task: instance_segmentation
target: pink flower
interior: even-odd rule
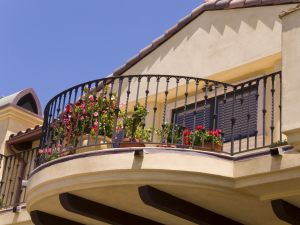
[[[39,155],[44,154],[44,150],[43,149],[39,149],[38,152]]]
[[[52,151],[52,148],[48,148],[46,152],[47,152],[48,155],[51,155]]]
[[[60,148],[63,146],[60,144],[58,144],[57,147]]]
[[[89,95],[89,99],[90,101],[94,101],[94,96],[93,95]]]
[[[80,107],[79,105],[80,109],[85,110],[85,103],[81,104]]]
[[[98,112],[94,112],[94,117],[98,117],[99,113]]]

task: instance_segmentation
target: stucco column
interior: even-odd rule
[[[283,132],[287,137],[289,144],[293,145],[296,149],[300,150],[300,4],[297,7],[282,13],[280,16],[282,20],[282,56],[283,62],[282,74],[283,94],[282,98],[283,104],[283,109],[282,114],[283,118]]]

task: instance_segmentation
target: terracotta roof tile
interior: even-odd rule
[[[252,7],[256,7],[270,5],[275,5],[293,3],[300,3],[300,0],[212,0],[202,4],[198,7],[194,9],[191,13],[183,18],[175,25],[166,31],[165,34],[159,37],[152,42],[153,43],[140,51],[138,55],[134,57],[125,64],[113,72],[113,76],[119,76],[139,61],[145,57],[178,32],[184,27],[204,12],[207,11],[214,10],[231,9]]]
[[[10,140],[19,136],[31,133],[42,128],[42,126],[38,125],[33,128],[29,128],[24,131],[20,131],[16,134],[11,134],[9,138],[9,140]]]
[[[246,0],[245,3],[245,7],[249,7],[259,5],[257,4],[261,4],[261,0]]]
[[[241,8],[244,7],[245,1],[246,0],[232,0],[230,3],[228,8],[231,9],[237,8]]]
[[[217,2],[216,3],[216,9],[221,9],[228,8],[230,3],[230,0],[221,0]]]
[[[214,10],[215,9],[215,5],[217,1],[208,1],[210,2],[203,3],[203,10],[201,11],[209,10]],[[203,12],[199,12],[201,13]]]
[[[271,5],[273,2],[273,0],[261,0],[261,5]]]

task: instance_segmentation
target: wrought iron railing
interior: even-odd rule
[[[75,86],[55,96],[45,107],[43,131],[40,148],[22,152],[8,156],[0,155],[0,209],[15,207],[25,202],[26,189],[22,187],[22,180],[27,180],[35,167],[50,160],[81,152],[111,148],[154,146],[170,149],[174,148],[199,150],[231,155],[255,150],[283,142],[282,130],[282,88],[281,71],[269,75],[260,77],[237,84],[227,84],[221,82],[191,77],[159,75],[142,75],[115,77],[106,78],[92,81]]]
[[[141,75],[110,77],[83,83],[68,89],[57,95],[47,104],[44,114],[44,121],[39,158],[40,163],[70,154],[98,149],[127,147],[156,146],[170,148],[186,148],[211,151],[232,155],[268,146],[283,139],[281,132],[282,103],[281,99],[282,91],[281,71],[269,75],[260,77],[237,84],[228,84],[217,81],[193,77],[165,75]]]
[[[0,185],[0,209],[15,207],[25,202],[26,189],[22,187],[22,180],[28,180],[30,173],[34,168],[36,164],[36,158],[38,150],[37,148],[35,149],[29,150],[14,154],[8,156],[0,155],[0,175],[1,180]]]

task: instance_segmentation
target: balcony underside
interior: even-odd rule
[[[188,202],[187,206],[194,206],[198,211],[202,209],[210,215],[214,215],[226,219],[234,224],[281,225],[287,224],[278,218],[272,209],[271,200],[280,199],[286,200],[295,206],[300,206],[300,193],[297,187],[300,185],[300,158],[299,153],[293,150],[288,151],[280,158],[267,155],[267,148],[260,151],[260,156],[249,153],[245,158],[231,158],[205,152],[175,149],[143,148],[131,148],[115,150],[102,150],[67,156],[44,164],[33,171],[27,192],[27,208],[29,212],[39,211],[54,216],[84,224],[119,224],[111,218],[106,218],[109,213],[93,215],[93,206],[88,207],[88,212],[84,208],[85,203],[93,201],[94,207],[100,207],[101,211],[112,209],[125,214],[130,218],[138,218],[147,221],[143,224],[170,224],[175,225],[202,224],[198,221],[205,221],[205,217],[194,218],[182,216],[184,214],[188,215],[193,209],[174,209],[171,202],[162,207],[160,202],[149,203],[141,193],[141,187],[150,186],[169,196]],[[82,204],[79,208],[63,205],[59,198],[63,195],[76,196]],[[258,169],[257,164],[262,165]]]

